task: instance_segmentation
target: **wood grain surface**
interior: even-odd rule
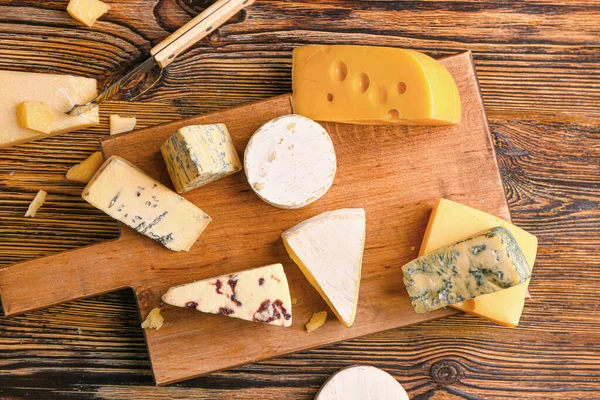
[[[79,199],[81,187],[65,180],[64,172],[98,148],[98,139],[108,132],[106,117],[111,113],[138,115],[140,128],[284,93],[290,90],[291,48],[306,43],[361,43],[414,48],[436,56],[472,49],[514,223],[539,236],[540,248],[529,299],[519,328],[508,331],[466,314],[358,339],[321,349],[258,363],[165,388],[154,388],[133,293],[124,291],[0,320],[0,398],[143,399],[185,398],[216,399],[311,399],[327,377],[341,367],[357,363],[373,364],[393,374],[415,399],[462,398],[600,399],[600,235],[600,29],[599,0],[449,1],[352,1],[346,0],[260,1],[172,63],[157,86],[143,95],[144,108],[116,102],[105,105],[101,127],[0,151],[0,264],[10,264],[116,237],[116,224]],[[0,0],[0,69],[79,74],[108,82],[145,57],[150,48],[208,6],[211,1],[145,0],[108,1],[112,10],[89,30],[71,19],[65,11],[67,1]],[[21,218],[38,188],[49,191],[49,200],[34,221]],[[72,222],[74,215],[88,217],[86,224]]]

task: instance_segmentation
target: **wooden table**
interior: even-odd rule
[[[116,224],[80,199],[81,187],[65,180],[66,170],[98,148],[98,138],[107,133],[107,118],[110,113],[135,114],[143,127],[289,92],[292,48],[307,43],[373,44],[415,48],[437,57],[467,49],[473,51],[514,222],[540,238],[539,256],[530,288],[533,298],[528,301],[519,328],[510,331],[466,314],[255,364],[163,388],[154,388],[138,314],[131,292],[123,291],[59,306],[0,321],[0,398],[230,399],[311,399],[328,376],[340,368],[357,362],[377,366],[393,374],[415,399],[462,398],[600,398],[600,31],[600,0],[446,1],[257,0],[256,4],[193,48],[168,68],[159,84],[141,97],[143,107],[115,101],[103,107],[101,127],[0,151],[0,264],[8,264],[116,237]],[[105,81],[145,58],[150,47],[207,6],[211,1],[177,0],[110,0],[111,12],[89,30],[71,19],[66,12],[67,1],[0,0],[0,69],[79,74]],[[37,189],[49,191],[48,202],[33,221],[22,217]]]

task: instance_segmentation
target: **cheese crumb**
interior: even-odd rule
[[[255,182],[257,183],[253,183],[255,184],[253,185],[255,189],[259,191],[263,189],[264,189],[265,185],[265,183],[261,183]]]
[[[39,209],[44,203],[45,202],[47,193],[43,190],[39,190],[34,199],[29,206],[29,207],[25,215],[25,217],[35,217],[36,214]]]
[[[415,246],[411,246],[410,250],[411,248],[411,251],[414,251],[415,250]]]
[[[291,301],[292,305],[296,305],[298,301],[297,298],[292,298]]]
[[[306,325],[306,329],[308,333],[309,333],[321,327],[321,326],[325,324],[327,317],[327,311],[321,311],[323,312],[314,313],[310,320]]]
[[[101,152],[95,152],[82,162],[74,166],[67,172],[66,177],[69,180],[84,183],[88,183],[104,163],[104,160]]]
[[[142,323],[141,327],[144,329],[153,329],[158,330],[163,326],[164,320],[161,314],[161,308],[154,308],[148,315],[144,322]]]
[[[111,7],[99,0],[71,0],[68,5],[67,10],[70,15],[76,20],[90,27],[96,22],[96,20],[106,13]]]
[[[110,135],[114,135],[127,132],[134,130],[136,125],[137,121],[136,117],[122,117],[118,115],[110,115]]]

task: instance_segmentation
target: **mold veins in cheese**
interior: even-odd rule
[[[293,69],[292,76],[294,112],[319,121],[326,121],[376,125],[385,124],[440,125],[459,123],[461,118],[461,106],[459,92],[453,77],[443,65],[429,56],[416,51],[393,48],[364,46],[327,45],[310,45],[296,48],[293,53]]]
[[[286,209],[295,209],[303,207],[314,202],[324,195],[332,185],[337,168],[335,151],[330,136],[321,125],[300,115],[287,115],[271,120],[256,131],[251,138],[245,151],[244,164],[246,176],[251,187],[262,200],[276,207]]]
[[[163,302],[174,306],[195,309],[202,312],[214,314],[219,314],[254,322],[258,322],[287,327],[292,325],[292,307],[287,278],[281,264],[271,265],[236,273],[219,276],[171,288],[162,297]]]
[[[337,317],[345,326],[349,327],[353,324],[356,314],[359,292],[366,227],[365,213],[363,209],[341,209],[336,211],[326,212],[307,220],[290,229],[282,234],[284,245],[290,256],[300,268],[306,277],[328,304]]]
[[[531,269],[513,235],[506,228],[496,227],[490,230],[427,254],[403,266],[404,282],[416,312],[421,313],[431,311],[482,295],[495,292],[518,285],[531,277]]]
[[[514,225],[495,216],[462,204],[441,198],[433,208],[420,250],[419,257],[438,249],[497,226],[501,226],[507,229],[512,233],[520,247],[529,265],[533,268],[535,262],[537,250],[537,237]],[[473,299],[453,304],[452,307],[481,317],[503,326],[514,327],[518,325],[523,310],[529,279],[524,282],[511,288],[477,297]]]
[[[0,71],[0,134],[0,148],[27,142],[96,125],[99,123],[99,116],[98,107],[94,107],[85,113],[77,116],[71,116],[64,113],[77,104],[83,104],[96,97],[96,80],[92,79],[67,75],[58,75],[5,71]],[[49,133],[47,134],[22,127],[18,122],[17,105],[23,102],[42,102],[47,104],[55,118]]]
[[[160,149],[173,185],[178,193],[184,193],[235,173],[241,171],[242,165],[228,130],[224,124],[215,124],[211,125],[201,125],[189,126],[181,128],[168,139]]]
[[[82,197],[92,205],[112,217],[124,223],[138,232],[159,242],[169,249],[175,251],[188,251],[210,222],[210,217],[196,206],[147,175],[141,170],[121,157],[112,156],[103,165],[83,191]]]

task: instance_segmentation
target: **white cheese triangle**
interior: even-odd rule
[[[292,325],[292,307],[288,283],[282,264],[274,264],[258,268],[211,278],[171,288],[162,297],[162,302],[179,307],[191,308],[205,313],[220,314],[249,321],[266,323],[274,325],[287,327]]]
[[[300,268],[306,277],[326,301],[338,318],[345,326],[350,327],[354,322],[357,306],[365,240],[366,222],[364,209],[341,209],[336,211],[326,212],[303,222],[283,233],[282,237],[286,248],[290,256]]]

